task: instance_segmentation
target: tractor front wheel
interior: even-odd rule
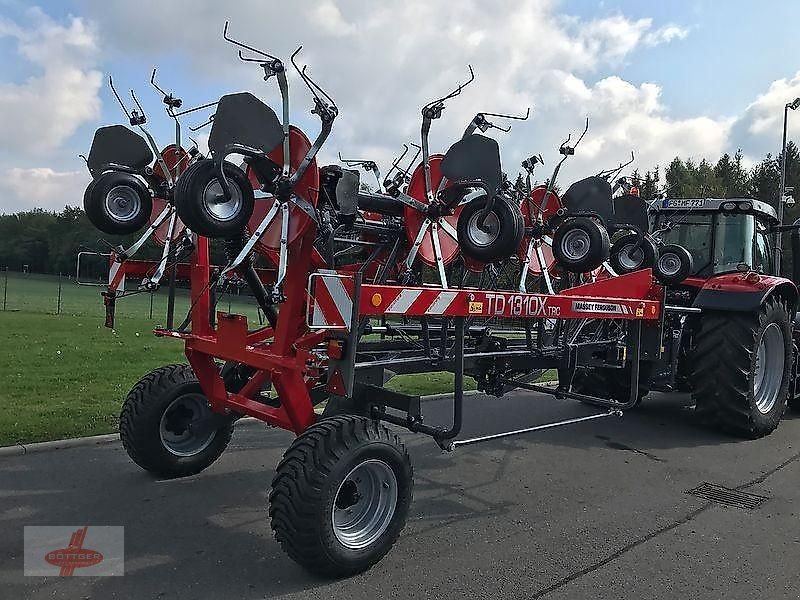
[[[323,575],[341,577],[356,574],[368,569],[388,552],[404,527],[412,497],[413,472],[408,453],[397,436],[377,421],[354,415],[341,415],[319,421],[295,440],[285,453],[272,484],[269,512],[275,537],[290,557],[306,569]]]
[[[234,417],[217,414],[208,407],[208,402],[190,365],[175,364],[157,368],[139,381],[129,393],[124,403],[120,418],[120,437],[124,447],[131,459],[142,468],[162,477],[179,477],[198,473],[214,462],[222,453],[230,441],[234,425]]]
[[[693,394],[698,414],[727,431],[750,438],[758,438],[769,434],[777,427],[786,409],[792,359],[792,341],[789,312],[784,302],[779,297],[773,297],[764,302],[757,313],[703,313],[690,358]]]

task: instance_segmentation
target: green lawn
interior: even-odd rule
[[[113,331],[103,327],[104,309],[99,288],[80,286],[63,278],[61,314],[57,314],[58,278],[42,276],[21,276],[12,274],[9,278],[5,312],[0,310],[0,429],[0,446],[105,433],[115,431],[121,405],[127,393],[137,380],[156,367],[173,362],[185,362],[182,344],[176,340],[154,338],[152,329],[163,322],[167,296],[161,292],[154,297],[154,319],[149,319],[149,295],[141,294],[118,300],[116,326]],[[427,373],[394,377],[386,387],[406,393],[423,395],[452,391],[454,377],[449,373]],[[257,322],[257,309],[244,299],[233,298],[232,307],[235,312],[247,314],[250,322]],[[188,309],[188,300],[183,294],[177,301],[176,322],[180,322]],[[4,274],[0,274],[0,303],[3,297]],[[474,390],[474,380],[467,378],[464,386]],[[228,300],[220,302],[220,308],[227,310]]]

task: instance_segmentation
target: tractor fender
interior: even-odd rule
[[[794,315],[797,307],[798,293],[797,287],[790,280],[780,277],[750,273],[732,273],[713,277],[706,281],[696,296],[692,306],[704,310],[710,310],[744,312],[756,312],[765,300],[775,294],[781,295],[788,303],[790,316]]]

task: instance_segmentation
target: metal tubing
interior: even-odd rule
[[[460,446],[464,446],[486,441],[520,435],[526,433],[548,429],[571,424],[613,416],[622,416],[622,410],[614,409],[606,412],[539,425],[522,429],[460,440],[451,441],[449,450],[453,450]]]

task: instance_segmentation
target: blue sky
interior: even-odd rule
[[[226,17],[235,35],[285,57],[301,42],[312,73],[336,98],[342,111],[321,159],[333,162],[338,150],[347,155],[371,156],[385,166],[402,143],[419,137],[419,107],[460,80],[469,62],[475,66],[477,83],[447,107],[445,117],[435,124],[432,139],[435,149],[445,150],[477,110],[518,112],[533,106],[532,120],[516,125],[510,134],[499,138],[505,168],[514,174],[521,159],[540,151],[550,166],[557,144],[589,114],[592,124],[584,145],[563,175],[573,179],[616,163],[635,149],[640,170],[668,162],[675,155],[712,158],[740,147],[751,162],[778,148],[782,105],[800,94],[800,70],[795,43],[800,3],[771,1],[673,2],[546,0],[465,0],[455,12],[452,3],[423,0],[368,2],[361,0],[320,0],[290,3],[267,0],[241,0],[237,3],[139,0],[135,3],[93,0],[27,2],[0,0],[0,134],[8,141],[0,150],[0,212],[79,204],[88,176],[76,154],[87,151],[94,128],[123,120],[105,82],[110,72],[122,91],[134,86],[147,108],[153,132],[162,145],[171,142],[171,125],[146,81],[153,66],[158,66],[161,84],[177,91],[189,105],[215,99],[225,92],[249,89],[275,106],[276,86],[264,83],[256,67],[240,63],[219,35]],[[292,119],[313,138],[319,123],[308,112],[311,100],[296,78],[292,79]],[[790,131],[800,135],[800,117]]]

